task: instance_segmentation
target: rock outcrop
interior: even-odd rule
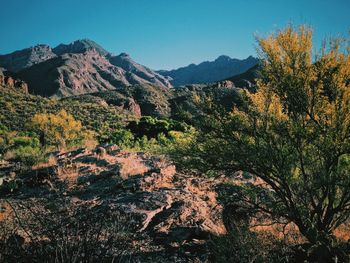
[[[38,95],[47,96],[65,97],[70,96],[109,90],[124,86],[129,85],[128,81],[125,77],[126,72],[122,69],[111,65],[107,59],[95,51],[91,50],[84,53],[76,53],[78,54],[68,53],[33,66],[18,73],[18,77],[26,81],[29,85],[29,89],[30,93]]]
[[[0,87],[13,88],[26,94],[28,94],[28,85],[24,81],[16,79],[10,76],[5,76],[0,67]]]
[[[17,72],[21,70],[50,59],[56,57],[56,55],[48,45],[41,44],[33,47],[28,48],[21,50],[5,55],[0,55],[0,66],[12,72]]]
[[[85,52],[94,50],[102,56],[108,56],[110,53],[94,41],[87,39],[80,39],[82,40],[77,40],[69,44],[61,44],[54,48],[53,47],[53,52],[57,55],[61,55],[69,53],[85,53]]]
[[[255,88],[256,84],[256,80],[259,76],[259,67],[260,66],[256,65],[255,66],[242,73],[231,77],[226,79],[225,81],[229,81],[233,83],[235,87],[242,88],[246,88],[249,90],[253,91]]]
[[[214,87],[223,88],[231,88],[235,87],[234,83],[232,81],[226,80],[222,80],[224,81],[220,81],[214,84]]]

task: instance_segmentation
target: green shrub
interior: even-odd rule
[[[131,121],[127,127],[136,137],[140,138],[145,135],[149,138],[157,138],[158,134],[163,134],[168,137],[169,132],[175,130],[173,131],[178,131],[185,132],[189,130],[191,126],[187,125],[187,124],[169,119],[158,119],[150,116],[146,116],[137,121]]]

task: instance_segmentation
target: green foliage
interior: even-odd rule
[[[38,139],[35,134],[25,133],[10,132],[6,129],[3,129],[0,133],[0,159],[4,158],[10,160],[16,161],[22,163],[24,167],[29,167],[43,160],[43,155],[42,151],[40,147],[40,143]]]
[[[17,137],[13,138],[12,142],[13,148],[25,147],[38,148],[40,147],[40,142],[38,138],[29,137],[25,136],[19,136],[21,137]]]
[[[45,160],[44,154],[40,147],[22,146],[21,146],[7,152],[8,158],[9,159],[13,161],[20,162],[24,167],[28,167],[29,168],[34,165]]]
[[[133,147],[135,142],[135,138],[133,134],[129,130],[123,129],[118,129],[113,132],[112,132],[107,140],[109,144],[110,143],[116,144],[119,146],[127,148]]]

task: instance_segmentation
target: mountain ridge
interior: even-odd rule
[[[172,86],[167,78],[149,68],[142,65],[134,61],[130,56],[125,53],[118,55],[114,55],[92,40],[86,39],[80,39],[67,44],[60,44],[53,49],[48,45],[41,44],[0,56],[0,66],[13,73],[17,77],[28,83],[30,92],[37,95],[63,97],[109,90],[124,86],[139,84],[150,84],[166,88],[171,88]]]
[[[215,82],[243,73],[258,63],[258,59],[252,56],[249,56],[245,59],[240,59],[232,58],[226,55],[222,55],[211,61],[205,61],[198,64],[190,64],[186,66],[171,70],[158,70],[157,72],[162,75],[170,77],[172,80],[170,81],[173,86],[178,86],[192,84],[200,84],[211,83]]]
[[[0,56],[0,66],[11,75],[28,83],[29,93],[45,96],[66,97],[112,90],[133,85],[152,85],[167,89],[180,86],[195,84],[213,84],[245,72],[257,64],[258,59],[250,56],[245,59],[236,59],[222,54],[213,61],[207,61],[197,64],[193,64],[170,71],[163,70],[157,71],[151,69],[134,61],[130,55],[124,52],[116,55],[108,51],[92,40],[86,38],[73,41],[68,44],[60,44],[53,48],[45,44],[41,44]]]

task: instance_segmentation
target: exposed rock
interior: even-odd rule
[[[18,77],[29,83],[29,91],[34,94],[49,96],[64,97],[115,89],[119,87],[123,87],[138,84],[146,84],[155,85],[164,88],[171,88],[172,86],[167,78],[152,70],[132,60],[130,56],[123,53],[118,56],[114,56],[92,40],[82,39],[73,42],[69,44],[61,44],[53,49],[47,45],[39,45],[18,51],[5,55],[0,55],[0,66],[11,72],[18,73]],[[136,111],[135,105],[126,105]]]
[[[24,70],[20,71],[17,75],[28,83],[30,93],[46,96],[64,97],[110,90],[114,90],[117,88],[129,86],[133,84],[152,84],[161,85],[160,81],[145,79],[130,71],[127,71],[120,67],[111,64],[108,59],[100,54],[95,49],[89,50],[83,53],[67,53]]]
[[[152,156],[142,153],[132,153],[121,151],[117,145],[104,145],[92,150],[82,149],[64,153],[52,153],[52,157],[56,158],[57,162],[52,166],[39,169],[16,177],[23,184],[11,198],[19,198],[23,200],[27,198],[43,198],[50,195],[51,191],[56,191],[63,183],[68,184],[64,194],[72,202],[81,205],[85,203],[88,208],[93,201],[95,211],[118,211],[130,217],[130,224],[137,233],[146,233],[153,238],[154,245],[180,253],[184,247],[188,247],[188,253],[205,253],[205,243],[210,234],[225,234],[225,228],[221,217],[222,206],[216,201],[215,182],[206,178],[177,173],[174,165],[164,158]],[[103,156],[97,156],[103,150]]]
[[[259,67],[260,66],[256,65],[255,66],[249,69],[243,73],[241,74],[236,75],[227,79],[226,81],[230,81],[233,82],[235,87],[240,88],[246,88],[251,91],[255,89],[256,82],[256,78],[260,77],[259,76]]]
[[[92,50],[81,54],[66,54],[33,66],[18,73],[18,76],[29,84],[29,89],[30,93],[46,96],[52,96],[63,97],[107,90],[112,90],[119,86],[125,86],[129,84],[125,77],[125,71],[110,64],[107,59],[96,52]]]
[[[16,79],[10,76],[6,76],[4,75],[2,70],[0,68],[0,87],[3,86],[9,88],[14,88],[19,91],[24,92],[22,93],[28,94],[28,85],[24,81]]]
[[[216,83],[215,83],[214,87],[222,88],[221,87],[227,88],[231,88],[235,87],[234,83],[232,81],[226,80],[222,80],[224,81],[220,81]]]
[[[77,40],[69,44],[61,44],[51,50],[57,55],[62,55],[68,53],[84,53],[88,51],[94,51],[98,53],[102,56],[106,56],[109,55],[109,52],[105,50],[105,49],[95,42],[91,40],[87,39],[80,39],[82,40]]]

